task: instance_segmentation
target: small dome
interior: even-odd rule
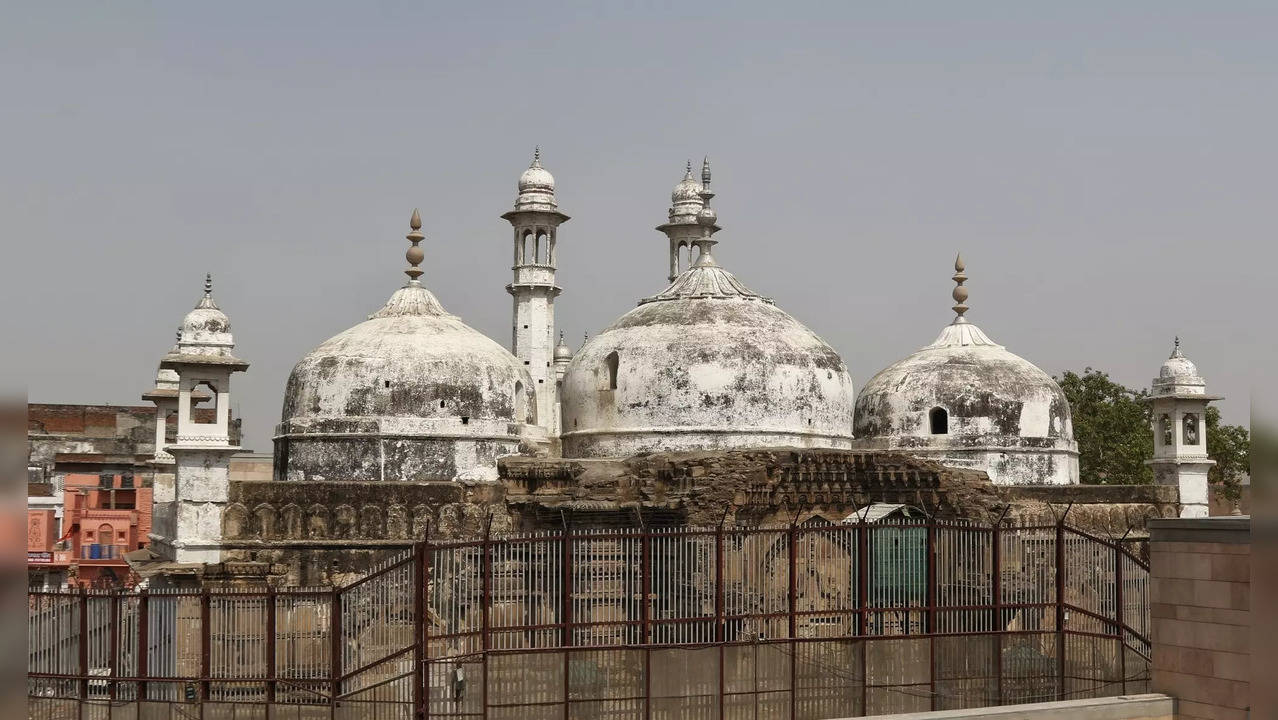
[[[1160,379],[1186,378],[1191,379],[1199,377],[1195,364],[1183,355],[1180,349],[1180,342],[1177,336],[1174,345],[1174,350],[1167,360],[1161,366],[1159,375]]]
[[[556,362],[567,362],[571,360],[573,356],[573,352],[566,344],[563,333],[561,330],[559,342],[553,350],[553,360]]]
[[[518,188],[520,192],[536,191],[553,192],[555,188],[555,181],[552,175],[537,162],[521,174],[518,183]]]
[[[690,161],[689,161],[685,175],[672,191],[671,198],[672,203],[677,205],[682,202],[695,202],[699,207],[702,202],[700,195],[703,189],[702,185],[694,179]]]

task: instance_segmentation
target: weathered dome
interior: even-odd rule
[[[1071,416],[1067,399],[1058,384],[1044,371],[989,339],[978,327],[967,322],[946,327],[936,341],[878,373],[863,386],[857,398],[854,431],[857,437],[899,435],[932,436],[929,414],[935,408],[946,410],[949,436],[990,436],[1072,438]]]
[[[694,204],[692,211],[694,213],[700,209],[702,202],[700,196],[703,189],[701,184],[694,177],[690,159],[686,167],[685,175],[672,191],[671,202],[677,208],[683,204]],[[677,209],[672,209],[672,213],[677,214]]]
[[[567,362],[571,360],[573,356],[572,350],[565,342],[563,333],[561,330],[559,342],[553,350],[553,362]]]
[[[966,290],[955,293],[959,317],[942,331],[937,340],[878,373],[862,387],[855,404],[854,431],[859,447],[902,450],[914,454],[939,457],[952,464],[973,466],[985,470],[997,484],[1062,484],[1078,482],[1077,455],[1068,400],[1059,385],[1037,366],[1005,349],[964,318]],[[956,277],[964,279],[960,260]]]
[[[1199,375],[1199,371],[1194,363],[1182,354],[1178,336],[1175,341],[1173,351],[1168,359],[1160,366],[1159,377],[1151,381],[1153,395],[1182,394],[1200,395],[1205,393],[1205,379]]]
[[[212,298],[212,282],[211,275],[206,275],[204,295],[193,310],[187,313],[180,326],[178,343],[184,352],[218,351],[223,348],[233,347],[234,343],[229,319]]]
[[[516,358],[497,343],[445,312],[427,288],[411,283],[395,292],[386,305],[361,323],[325,341],[296,364],[288,381],[282,416],[284,422],[341,417],[407,418],[415,425],[445,423],[456,434],[482,434],[498,427],[505,434],[507,424],[532,422],[532,389],[529,375]],[[464,427],[457,423],[458,417],[467,419]]]
[[[276,440],[277,480],[445,480],[457,478],[495,479],[496,457],[519,451],[522,440],[543,440],[535,426],[534,391],[529,373],[510,352],[444,310],[434,296],[418,281],[420,252],[412,252],[423,237],[416,212],[412,222],[409,282],[393,294],[386,305],[363,322],[323,342],[296,364],[288,380]]]

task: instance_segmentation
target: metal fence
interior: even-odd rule
[[[28,681],[32,718],[517,718],[521,720],[588,718],[823,718],[1122,694],[1146,690],[1150,657],[1148,567],[1119,545],[1067,527],[1014,527],[909,521],[784,527],[581,530],[418,544],[347,587],[224,591],[31,591]]]

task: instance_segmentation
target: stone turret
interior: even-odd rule
[[[1223,397],[1206,394],[1205,383],[1194,363],[1184,356],[1177,336],[1171,356],[1161,366],[1159,376],[1152,381],[1151,393],[1145,400],[1151,407],[1151,423],[1154,436],[1154,457],[1146,463],[1152,466],[1156,484],[1176,486],[1180,492],[1180,517],[1207,517],[1209,505],[1208,471],[1216,463],[1207,456],[1206,433],[1206,410],[1208,403]]]

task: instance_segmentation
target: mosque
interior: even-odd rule
[[[695,176],[691,162],[673,191],[667,217],[656,229],[669,238],[669,282],[573,351],[555,329],[559,230],[570,218],[557,206],[555,180],[537,154],[519,178],[514,208],[501,215],[512,227],[512,334],[509,350],[445,309],[423,282],[421,216],[412,212],[405,283],[366,320],[324,341],[300,359],[289,375],[275,432],[272,481],[230,480],[229,386],[232,375],[249,367],[235,355],[229,319],[213,299],[211,284],[182,323],[177,343],[163,358],[151,398],[158,406],[153,556],[171,563],[285,563],[295,581],[316,581],[305,565],[359,567],[372,553],[442,529],[545,528],[575,511],[588,522],[695,522],[713,510],[740,524],[788,517],[835,522],[869,502],[891,500],[953,515],[1060,494],[1072,503],[1083,496],[1069,402],[1052,376],[1000,345],[969,319],[964,262],[955,260],[953,317],[935,340],[878,373],[856,392],[845,360],[818,335],[721,265],[714,251],[719,231],[708,159]],[[1205,504],[1206,449],[1198,431],[1208,400],[1196,369],[1177,350],[1155,387],[1172,389],[1151,399],[1166,430],[1155,448],[1160,485],[1122,495],[1094,490],[1097,513],[1197,514]],[[192,408],[202,393],[215,400],[214,421],[197,423]],[[164,445],[164,418],[177,413],[177,443]]]

